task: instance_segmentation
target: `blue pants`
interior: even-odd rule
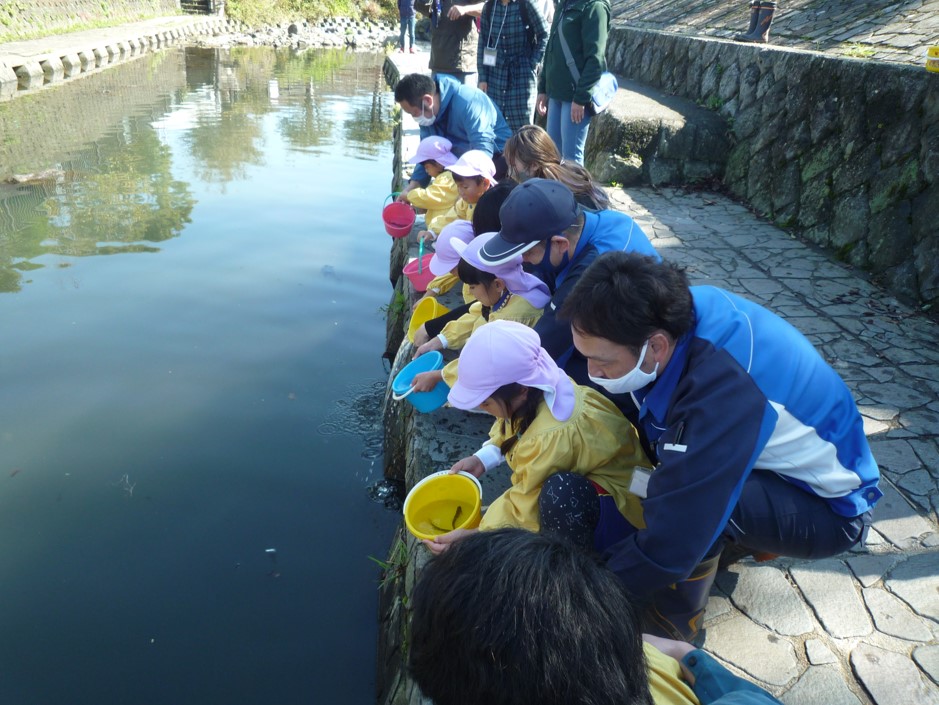
[[[722,534],[707,555],[712,557],[728,542],[755,551],[808,559],[815,559],[833,556],[853,547],[862,537],[866,517],[847,518],[834,513],[824,499],[798,488],[769,471],[754,471],[744,484],[741,495]],[[558,473],[545,482],[539,497],[539,504],[543,530],[562,535],[585,547],[592,545],[599,552],[638,530],[620,515],[610,497],[597,495],[596,489],[586,477],[572,473]]]
[[[400,18],[400,47],[403,51],[406,48],[405,43],[406,33],[410,42],[410,47],[413,48],[415,40],[416,17],[412,15],[410,18]]]
[[[561,153],[562,159],[583,165],[584,159],[584,149],[591,117],[585,116],[579,124],[574,124],[570,118],[571,103],[549,98],[547,116],[547,131]]]

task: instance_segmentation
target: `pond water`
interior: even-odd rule
[[[0,106],[0,182],[13,174],[34,174],[28,183],[0,186],[0,475],[0,703],[374,703],[378,568],[369,556],[384,557],[399,516],[368,500],[366,487],[382,477],[378,412],[386,376],[382,363],[389,245],[379,214],[391,177],[390,96],[380,75],[381,56],[329,51],[292,54],[266,49],[231,50],[171,49]]]

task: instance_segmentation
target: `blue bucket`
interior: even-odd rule
[[[441,380],[430,392],[413,392],[411,384],[414,378],[418,373],[442,369],[444,365],[442,354],[438,351],[431,351],[417,358],[404,367],[395,378],[392,385],[392,395],[395,400],[406,398],[418,411],[426,413],[441,407],[446,402],[449,391],[448,385]]]

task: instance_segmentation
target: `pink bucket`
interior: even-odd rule
[[[416,213],[410,204],[401,202],[394,201],[384,206],[382,213],[383,222],[387,233],[396,239],[408,236],[413,226],[416,219]],[[393,193],[389,198],[395,197]]]
[[[434,254],[426,254],[420,259],[411,260],[402,270],[405,275],[410,281],[412,285],[417,292],[425,292],[429,283],[434,279],[434,275],[429,268],[429,264]]]

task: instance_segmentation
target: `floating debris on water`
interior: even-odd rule
[[[370,499],[375,502],[383,505],[387,509],[398,511],[402,507],[404,495],[404,484],[399,481],[387,479],[383,479],[367,487],[367,493]]]

